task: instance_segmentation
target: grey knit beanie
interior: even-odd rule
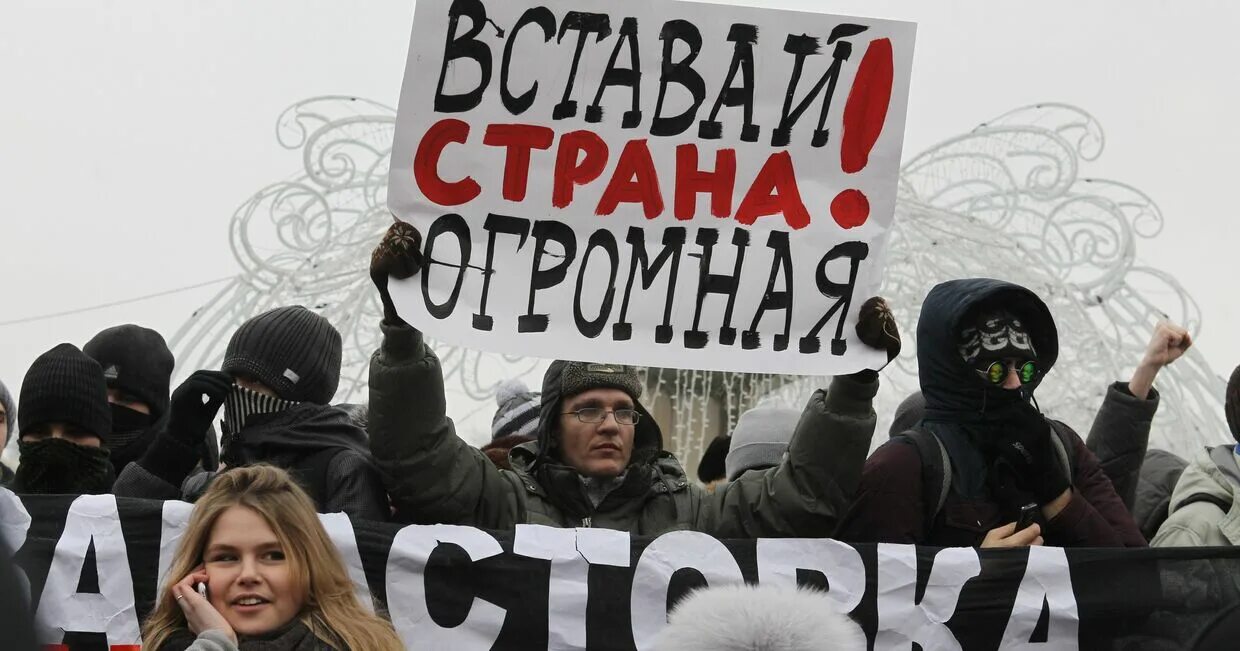
[[[275,392],[283,400],[327,405],[333,399],[339,383],[342,354],[342,337],[328,320],[302,306],[288,306],[271,310],[248,320],[234,333],[227,347],[221,370],[227,373],[251,375]]]
[[[905,398],[896,409],[889,430],[889,436],[894,437],[914,428],[924,417],[926,409],[926,404],[924,396],[920,391],[916,391]]]
[[[728,481],[734,480],[747,470],[771,467],[780,463],[794,432],[801,415],[799,410],[775,406],[768,403],[762,403],[741,415],[732,433],[730,448],[725,461]]]
[[[0,381],[0,405],[3,405],[5,412],[5,417],[7,435],[11,438],[16,435],[17,411],[17,405],[4,383]]]
[[[508,436],[522,436],[532,438],[536,436],[541,398],[541,394],[532,391],[519,379],[514,378],[500,384],[496,390],[497,409],[492,422],[492,441]]]

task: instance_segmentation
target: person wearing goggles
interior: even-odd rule
[[[978,278],[947,281],[931,289],[922,307],[917,330],[918,375],[925,404],[922,417],[874,452],[867,461],[857,493],[836,535],[840,540],[954,546],[1015,547],[1045,544],[1060,546],[1145,546],[1145,540],[1095,455],[1069,426],[1045,417],[1035,397],[1036,389],[1052,369],[1059,353],[1057,330],[1048,306],[1029,289],[998,280]],[[1143,399],[1134,388],[1131,399]]]

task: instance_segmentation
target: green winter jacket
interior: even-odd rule
[[[817,391],[807,405],[781,465],[764,471],[750,471],[710,492],[690,482],[677,459],[667,451],[638,449],[621,485],[594,508],[576,471],[554,462],[533,463],[538,454],[537,442],[515,447],[510,458],[514,471],[500,470],[481,452],[459,438],[447,414],[440,362],[415,328],[383,324],[384,340],[370,361],[370,446],[400,520],[408,522],[461,524],[501,530],[525,523],[562,527],[592,526],[623,530],[639,536],[655,536],[671,530],[696,530],[718,537],[829,537],[858,484],[876,422],[871,402],[878,388],[877,378],[867,382],[844,376],[834,379],[829,392]]]
[[[1171,497],[1168,516],[1151,542],[1154,547],[1240,546],[1240,456],[1234,450],[1234,445],[1225,445],[1199,451],[1180,476]],[[1193,499],[1208,495],[1211,499]],[[1223,503],[1229,506],[1226,510],[1220,507]]]

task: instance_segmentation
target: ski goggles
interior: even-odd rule
[[[979,368],[978,372],[989,382],[994,385],[1002,385],[1006,379],[1009,369],[1015,370],[1022,385],[1030,383],[1037,377],[1039,370],[1037,363],[1032,360],[994,360],[983,368]]]

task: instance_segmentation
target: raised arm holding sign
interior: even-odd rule
[[[605,527],[647,536],[685,528],[724,537],[830,536],[857,483],[876,422],[871,403],[879,384],[874,370],[836,377],[828,391],[817,391],[806,407],[781,465],[762,472],[750,472],[710,493],[690,482],[677,459],[663,449],[660,427],[640,403],[641,387],[632,366],[555,361],[544,376],[537,441],[513,448],[510,471],[497,469],[485,455],[459,438],[447,413],[442,374],[437,356],[425,345],[421,333],[385,308],[383,345],[371,359],[369,432],[372,449],[400,518],[410,522],[463,524],[491,528],[507,528],[526,523],[563,527]],[[417,273],[416,231],[406,223],[395,223],[372,257],[372,271],[384,305],[390,306],[385,271],[400,277]],[[899,333],[884,302],[869,300],[859,329],[868,343],[892,358],[899,350]]]

